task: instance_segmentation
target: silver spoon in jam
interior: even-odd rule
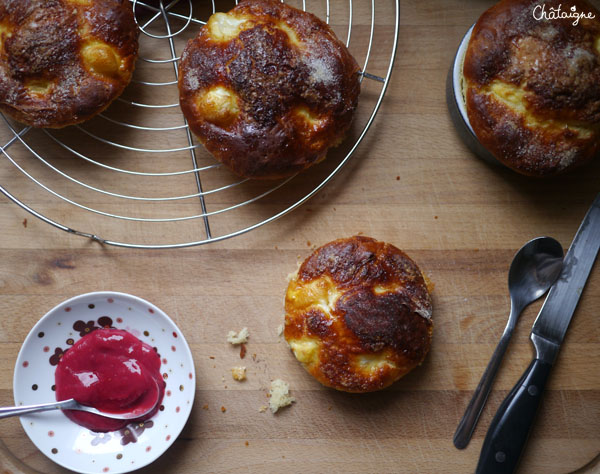
[[[138,408],[134,408],[121,412],[109,412],[101,411],[93,407],[82,405],[74,399],[70,399],[56,402],[14,407],[6,407],[0,408],[0,419],[15,416],[19,416],[27,414],[55,410],[75,410],[87,412],[107,418],[119,420],[135,420],[142,419],[153,411],[159,402],[160,392],[155,380],[156,388],[156,399],[153,404],[148,407],[147,405]]]

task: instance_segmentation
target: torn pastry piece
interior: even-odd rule
[[[600,153],[600,12],[586,1],[578,0],[573,1],[503,0],[486,11],[474,26],[464,59],[463,72],[463,90],[469,122],[479,141],[503,164],[522,174],[541,177],[555,175],[576,167],[589,161]],[[559,9],[569,15],[550,18],[542,14]],[[574,21],[574,13],[587,15]]]
[[[126,0],[45,0],[10,1],[0,1],[0,109],[20,122],[35,127],[59,128],[85,121],[102,111],[121,94],[131,80],[138,51],[138,33],[130,2]]]
[[[366,237],[356,236],[331,242],[319,248],[303,262],[296,277],[289,284],[285,299],[285,338],[295,356],[308,372],[324,385],[346,392],[369,392],[385,388],[421,364],[430,348],[433,326],[431,318],[432,304],[426,281],[416,264],[403,252],[392,245]]]
[[[289,395],[289,384],[281,379],[276,379],[271,382],[269,394],[269,407],[272,413],[276,413],[279,409],[290,405],[295,402],[295,398]]]
[[[245,0],[227,13],[214,13],[195,39],[190,40],[182,55],[179,78],[180,104],[192,130],[214,157],[240,176],[259,179],[272,179],[290,176],[324,159],[329,148],[339,145],[349,129],[357,107],[360,88],[359,66],[342,42],[338,40],[329,26],[314,15],[297,9],[275,0]]]
[[[229,331],[227,336],[227,340],[230,344],[235,345],[243,344],[248,342],[249,335],[249,331],[247,327],[243,327],[237,334],[235,331]]]
[[[231,367],[232,376],[234,380],[238,381],[242,381],[246,380],[246,367],[242,366]]]

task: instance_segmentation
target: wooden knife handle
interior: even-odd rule
[[[538,408],[543,390],[553,365],[535,358],[510,393],[500,406],[490,426],[483,444],[482,449],[475,474],[509,474],[514,472],[516,468]]]

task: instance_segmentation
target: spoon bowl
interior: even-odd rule
[[[516,254],[509,270],[508,283],[511,305],[515,305],[517,310],[522,309],[515,315],[515,322],[523,308],[546,293],[559,276],[562,268],[563,250],[561,244],[551,237],[539,237],[528,242]]]
[[[495,377],[519,317],[525,307],[546,293],[559,276],[561,272],[564,252],[561,244],[551,237],[539,237],[528,242],[515,254],[509,270],[508,283],[511,305],[508,321],[501,338],[466,410],[458,426],[453,439],[454,445],[459,449],[465,448],[468,444],[487,399]]]

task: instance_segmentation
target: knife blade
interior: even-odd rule
[[[531,363],[499,408],[490,425],[484,441],[476,471],[477,474],[508,474],[515,471],[535,417],[543,390],[562,343],[584,287],[600,248],[600,194],[598,194],[583,220],[565,257],[560,277],[550,290],[542,307],[533,325],[530,337],[535,349],[536,354]]]

